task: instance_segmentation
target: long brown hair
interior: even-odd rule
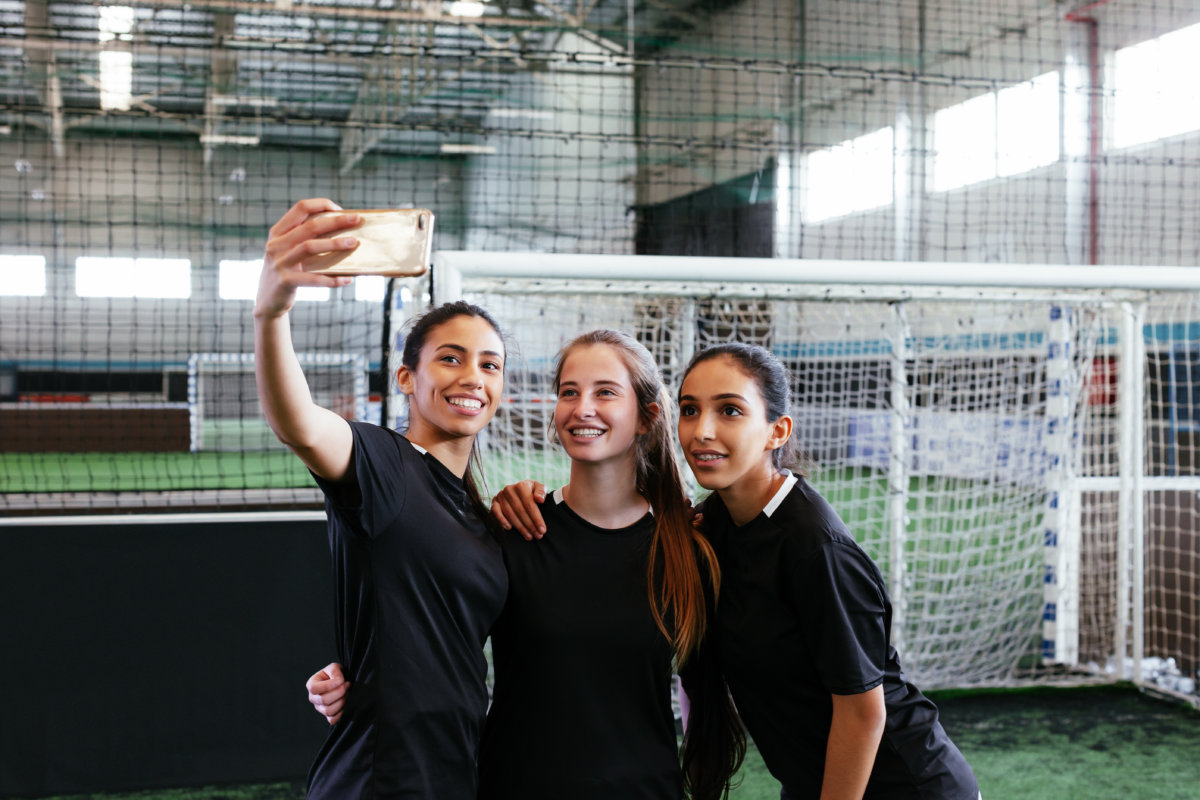
[[[553,383],[556,394],[560,386],[564,363],[575,349],[595,345],[610,346],[618,355],[628,371],[639,409],[639,418],[648,431],[637,437],[635,446],[636,488],[649,502],[654,512],[655,528],[647,566],[647,589],[655,622],[671,644],[677,670],[699,648],[707,622],[706,583],[711,586],[714,596],[719,589],[720,571],[714,551],[706,538],[693,528],[674,442],[675,431],[673,409],[674,405],[652,356],[644,346],[628,334],[608,329],[598,329],[578,336],[559,352]],[[701,573],[701,560],[706,574]]]

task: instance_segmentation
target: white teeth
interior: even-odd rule
[[[573,436],[582,437],[597,437],[603,434],[603,430],[592,428],[578,428],[570,431]]]
[[[723,456],[715,454],[700,454],[695,456],[696,461],[714,461],[719,459],[723,457]]]
[[[474,409],[476,410],[482,408],[483,404],[480,400],[465,398],[450,398],[448,401],[450,404],[469,409]]]

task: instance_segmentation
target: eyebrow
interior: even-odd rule
[[[744,396],[736,393],[723,393],[712,397],[713,400],[722,400],[735,399],[744,402],[748,402]],[[690,401],[694,402],[698,399],[691,395],[683,395],[678,399],[681,401]]]
[[[619,387],[623,385],[620,381],[608,379],[598,379],[592,383],[594,383],[609,386],[615,386]],[[579,381],[569,380],[567,381],[562,381],[560,385],[565,386],[573,386],[578,385]]]
[[[465,347],[457,344],[449,343],[438,345],[436,350],[449,349],[466,355],[468,351]],[[492,350],[485,350],[480,351],[481,355],[488,355],[498,357],[502,359],[504,358],[504,354],[500,352]]]

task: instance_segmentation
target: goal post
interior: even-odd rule
[[[673,390],[693,351],[731,338],[763,344],[793,371],[795,433],[811,461],[812,480],[831,500],[887,577],[894,604],[894,633],[910,673],[927,686],[1007,685],[1069,674],[1120,678],[1126,661],[1139,671],[1150,658],[1173,658],[1182,678],[1200,666],[1194,566],[1182,546],[1185,509],[1163,509],[1165,494],[1149,495],[1169,453],[1177,465],[1193,446],[1151,444],[1143,432],[1170,414],[1142,409],[1145,394],[1200,426],[1200,415],[1183,406],[1177,368],[1168,387],[1159,362],[1190,343],[1200,325],[1200,270],[1166,267],[1099,267],[699,258],[441,251],[435,254],[428,296],[431,303],[464,298],[488,308],[517,343],[507,371],[506,402],[481,440],[491,488],[528,476],[559,484],[567,478],[567,460],[545,437],[551,418],[550,369],[559,347],[584,330],[604,326],[630,331],[652,351]],[[1174,528],[1154,535],[1172,541],[1169,565],[1156,554],[1144,528],[1154,512],[1172,516]],[[1120,366],[1121,384],[1098,383],[1096,364]],[[1200,478],[1176,472],[1177,495],[1200,490]],[[1189,597],[1154,588],[1162,582],[1191,586]],[[1146,316],[1142,323],[1121,316],[1139,307]],[[1142,370],[1148,351],[1155,366]],[[1200,400],[1200,357],[1195,376]]]
[[[251,451],[272,449],[279,446],[262,413],[255,383],[255,353],[193,353],[188,357],[187,382],[191,451]],[[306,377],[314,402],[351,419],[368,419],[368,365],[365,357],[358,353],[298,353],[297,358]]]

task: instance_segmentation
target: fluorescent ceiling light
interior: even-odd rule
[[[494,154],[498,151],[495,146],[487,145],[467,144],[443,143],[440,147],[440,152],[444,154]]]
[[[480,17],[483,15],[485,6],[482,2],[475,2],[467,0],[457,0],[449,4],[448,13],[453,16],[468,17]]]
[[[260,142],[260,137],[256,135],[205,134],[199,137],[199,141],[203,144],[210,145],[230,145],[257,146]]]

